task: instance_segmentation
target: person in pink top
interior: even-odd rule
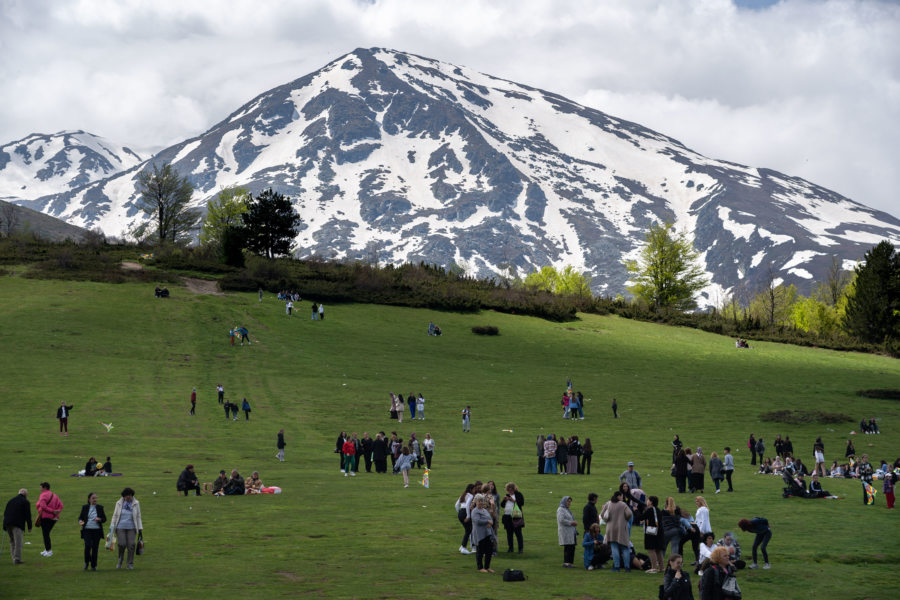
[[[36,504],[36,508],[40,522],[45,550],[41,552],[41,556],[48,557],[53,556],[51,542],[50,533],[56,523],[59,519],[59,515],[63,508],[63,504],[57,495],[50,491],[50,484],[46,482],[39,484],[42,490]]]

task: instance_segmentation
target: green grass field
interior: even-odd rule
[[[825,480],[825,486],[844,500],[782,500],[780,478],[755,475],[744,445],[750,431],[771,443],[776,433],[791,435],[796,452],[811,466],[813,439],[823,436],[827,462],[843,454],[848,434],[863,416],[878,416],[883,435],[856,437],[857,451],[890,461],[900,455],[900,404],[859,398],[853,392],[865,388],[900,388],[900,361],[883,357],[759,343],[750,351],[736,351],[732,340],[699,331],[590,315],[569,324],[495,313],[462,314],[368,305],[327,305],[325,322],[310,322],[306,298],[289,319],[271,294],[260,304],[255,295],[198,296],[175,286],[170,300],[155,299],[149,286],[30,280],[7,276],[0,280],[1,449],[6,463],[3,503],[25,486],[35,502],[41,481],[48,480],[67,506],[53,532],[54,557],[42,559],[40,531],[26,534],[25,565],[13,567],[6,542],[0,561],[0,598],[185,598],[238,596],[357,598],[655,598],[662,576],[562,569],[554,516],[560,497],[571,494],[577,519],[589,491],[608,498],[627,460],[635,460],[646,492],[693,507],[688,495],[677,496],[669,470],[672,434],[708,453],[728,445],[736,449],[735,494],[707,494],[715,533],[735,529],[739,517],[766,516],[772,524],[771,570],[738,573],[745,598],[895,598],[895,566],[900,560],[896,511],[886,511],[880,487],[875,506],[863,507],[858,482]],[[466,483],[475,480],[516,481],[526,498],[525,554],[506,556],[503,530],[494,575],[477,574],[473,557],[457,553],[462,531],[452,506]],[[400,476],[367,474],[347,479],[340,474],[333,442],[340,430],[432,434],[437,443],[429,490],[415,483],[404,490]],[[142,504],[147,550],[133,571],[114,571],[115,558],[101,547],[99,573],[82,573],[82,546],[76,519],[89,491],[97,492],[109,515],[124,486],[134,487]],[[221,469],[259,470],[264,483],[284,488],[281,496],[181,498],[174,490],[178,473],[190,461],[205,482]],[[550,432],[591,438],[595,451],[591,476],[537,476],[534,438]],[[812,408],[851,415],[857,423],[791,426],[760,422],[759,413],[780,408]],[[388,392],[422,392],[427,399],[427,422],[388,419]],[[558,399],[569,375],[587,399],[585,421],[562,421]],[[251,422],[225,420],[214,394],[220,380],[232,401],[246,395],[253,407]],[[109,456],[123,478],[70,478],[90,456]],[[59,436],[54,412],[62,399],[74,405],[68,438]],[[249,327],[253,346],[230,347],[227,332],[234,323]],[[503,583],[500,572],[520,567],[530,579],[524,584]],[[286,429],[287,463],[274,459],[276,432]],[[484,338],[470,333],[472,325],[497,325],[502,335]],[[459,411],[472,405],[472,433],[461,434]],[[190,390],[198,387],[198,415],[188,416]],[[441,339],[424,335],[430,319],[444,328]],[[618,397],[620,418],[613,421],[609,401]],[[753,536],[738,535],[748,554]],[[637,528],[632,539],[644,550]]]

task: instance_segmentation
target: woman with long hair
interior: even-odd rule
[[[544,444],[546,440],[543,435],[538,435],[536,443],[537,448],[538,466],[538,474],[544,474],[545,462],[544,448]]]
[[[661,525],[663,530],[664,542],[662,549],[664,554],[667,547],[670,549],[669,555],[675,555],[679,551],[682,534],[680,511],[672,497],[667,497],[664,509],[661,512]]]
[[[557,466],[559,470],[559,474],[567,474],[568,458],[568,443],[565,437],[559,436],[557,443],[557,450],[556,452]]]
[[[469,483],[456,502],[457,517],[464,529],[464,531],[459,551],[461,554],[471,554],[471,550],[466,548],[470,541],[470,536],[472,528],[469,507],[474,497],[473,490],[476,485]]]
[[[514,482],[508,482],[505,487],[506,494],[499,504],[503,512],[502,523],[506,532],[509,553],[513,553],[513,536],[515,535],[518,545],[518,554],[523,553],[523,538],[522,529],[524,526],[524,518],[522,514],[522,509],[524,505],[524,497]]]
[[[581,450],[582,454],[581,465],[581,474],[590,475],[590,470],[593,451],[590,438],[586,438]]]
[[[688,573],[682,569],[683,561],[683,557],[677,553],[673,553],[669,557],[664,577],[663,588],[663,595],[668,600],[694,600],[691,583]]]
[[[648,572],[657,573],[663,571],[663,552],[666,543],[662,523],[662,513],[658,506],[659,500],[655,495],[648,498],[648,504],[642,515],[642,519],[644,523],[644,543],[651,560],[651,568]]]

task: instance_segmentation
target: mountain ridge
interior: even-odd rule
[[[771,263],[780,281],[804,287],[827,271],[833,255],[848,265],[861,258],[868,246],[880,239],[900,240],[900,220],[799,178],[704,157],[670,137],[555,94],[421,56],[378,48],[358,49],[334,60],[319,70],[257,95],[204,133],[160,151],[149,160],[107,178],[67,192],[40,197],[23,204],[117,236],[142,219],[134,203],[136,175],[151,163],[170,162],[197,187],[193,204],[201,206],[225,185],[245,185],[255,193],[270,187],[291,197],[304,222],[297,240],[300,256],[317,255],[340,260],[368,259],[374,255],[387,262],[457,263],[482,276],[515,270],[519,275],[548,264],[570,265],[591,275],[595,292],[613,294],[623,291],[628,277],[621,260],[636,256],[650,223],[668,220],[691,233],[712,281],[700,303],[717,303],[726,293],[758,286]]]

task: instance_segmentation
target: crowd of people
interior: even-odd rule
[[[340,471],[346,477],[356,477],[361,456],[364,463],[366,472],[371,472],[373,465],[376,473],[386,473],[388,458],[391,462],[392,472],[403,476],[404,487],[409,487],[409,470],[414,469],[430,469],[435,449],[435,441],[428,432],[420,441],[415,432],[409,433],[409,439],[405,441],[397,431],[392,431],[389,436],[383,431],[378,432],[374,439],[365,431],[360,438],[356,432],[350,433],[342,430],[336,440],[334,452],[340,457]]]
[[[389,413],[391,419],[394,419],[401,423],[407,406],[410,414],[410,418],[414,420],[425,420],[425,405],[426,401],[421,392],[417,394],[410,392],[409,396],[405,398],[402,393],[395,394],[389,393],[390,398]]]
[[[537,468],[538,474],[579,474],[590,475],[593,449],[590,438],[585,438],[583,445],[579,440],[579,436],[575,435],[567,438],[552,433],[545,436],[539,435],[536,442],[538,463]]]
[[[522,530],[525,525],[523,509],[525,502],[524,496],[514,482],[508,482],[504,488],[505,493],[502,500],[494,482],[490,480],[485,483],[478,481],[468,484],[460,495],[455,504],[458,519],[463,528],[463,535],[459,550],[460,554],[476,554],[476,568],[483,573],[493,573],[491,566],[492,557],[497,555],[499,545],[498,532],[501,524],[506,532],[508,553],[512,553],[517,549],[519,554],[524,553],[524,543]]]

